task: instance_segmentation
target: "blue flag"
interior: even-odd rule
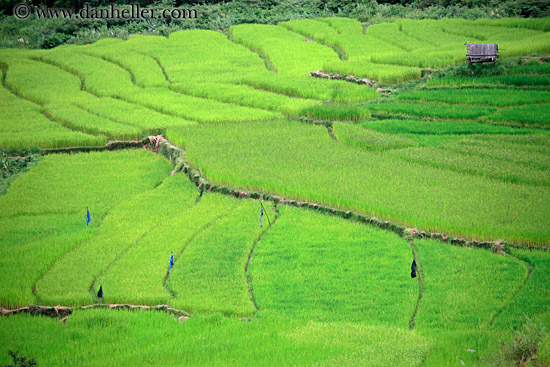
[[[174,262],[173,257],[173,253],[171,253],[170,260],[170,270],[171,272]]]
[[[90,213],[89,212],[88,207],[87,210],[86,223],[87,227],[91,221]]]
[[[260,221],[260,227],[262,227],[263,223],[263,207],[261,203]]]

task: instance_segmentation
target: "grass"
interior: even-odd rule
[[[517,106],[500,109],[494,113],[487,116],[487,120],[505,122],[513,126],[549,128],[550,122],[550,104],[546,103],[547,104],[527,105]]]
[[[516,163],[526,167],[536,168],[542,171],[550,169],[550,163],[548,159],[550,152],[547,145],[550,139],[547,134],[527,134],[529,135],[518,136],[513,139],[506,135],[494,136],[490,139],[484,136],[476,136],[468,138],[464,138],[444,145],[443,148],[451,152],[455,152],[459,154],[468,154],[481,157],[489,158],[497,162],[505,162]]]
[[[268,125],[256,124],[222,126],[210,124],[168,131],[169,138],[186,148],[189,161],[200,167],[203,174],[214,182],[279,194],[292,198],[306,200],[358,211],[408,225],[469,237],[503,239],[528,243],[546,243],[547,231],[545,224],[548,213],[543,203],[548,195],[547,188],[511,184],[415,165],[342,144],[331,139],[324,128],[289,122],[273,122]],[[416,186],[413,193],[406,188],[412,183]]]
[[[118,65],[98,57],[90,56],[83,53],[84,46],[63,46],[51,50],[42,54],[41,59],[58,67],[63,70],[76,75],[85,80],[85,89],[90,92],[96,95],[110,97],[119,96],[131,92],[134,88],[131,75],[129,72]]]
[[[390,134],[398,134],[402,135],[406,134],[425,135],[459,135],[482,134],[490,135],[497,134],[528,134],[538,131],[530,129],[520,129],[504,126],[490,125],[472,121],[433,121],[421,120],[399,119],[384,119],[386,120],[364,121],[360,122],[361,125],[367,128]]]
[[[318,120],[354,121],[363,120],[371,117],[370,111],[359,107],[340,104],[325,103],[325,104],[305,108],[300,111],[300,114]]]
[[[506,88],[509,86],[521,87],[540,88],[548,89],[550,85],[550,77],[541,75],[497,75],[499,76],[475,77],[457,77],[435,78],[426,82],[426,87],[430,88],[469,87],[473,87],[496,88],[494,87]]]
[[[323,67],[323,71],[335,74],[353,75],[359,77],[363,77],[376,80],[383,83],[395,83],[421,78],[421,70],[418,68],[396,65],[392,65],[380,63],[376,63],[365,60],[350,61],[352,60],[343,63],[341,62],[324,63]]]
[[[137,104],[154,110],[158,112],[189,120],[215,122],[241,121],[258,120],[266,120],[280,117],[281,115],[276,113],[255,108],[245,107],[232,104],[224,103],[213,100],[195,97],[178,93],[162,88],[152,88],[145,90],[136,90],[132,93],[127,94],[122,98],[128,102]]]
[[[473,119],[491,114],[496,112],[496,108],[492,107],[451,104],[419,103],[403,102],[387,102],[389,103],[371,104],[364,105],[365,107],[381,115],[396,116],[418,116],[434,118],[449,119]]]
[[[280,218],[258,245],[251,266],[251,272],[255,298],[261,312],[275,309],[281,318],[289,317],[312,321],[331,321],[344,320],[406,329],[418,296],[418,281],[410,279],[411,250],[409,244],[395,234],[338,218],[290,207],[284,207]]]
[[[33,286],[61,256],[97,234],[97,229],[109,212],[119,204],[157,185],[168,172],[170,168],[168,163],[146,151],[124,151],[67,155],[48,155],[27,173],[12,182],[6,194],[0,197],[0,231],[3,275],[0,280],[2,289],[0,300],[2,305],[19,306],[37,302],[32,292]],[[61,273],[61,280],[75,273],[75,269],[84,268],[93,256],[81,262],[72,263],[68,273]],[[92,219],[91,225],[87,228],[85,223],[86,207],[89,207]],[[66,296],[65,292],[69,288],[63,288],[56,296]],[[111,173],[107,176],[103,175],[107,171]]]
[[[318,101],[310,99],[298,98],[290,98],[285,95],[266,91],[254,88],[244,84],[239,85],[233,84],[213,82],[205,82],[203,83],[188,83],[174,84],[171,88],[176,91],[186,94],[198,97],[216,100],[221,102],[232,103],[238,105],[264,109],[294,116],[299,116],[301,111],[305,108],[311,107],[319,105]]]
[[[6,85],[24,98],[36,103],[43,105],[49,103],[63,103],[69,100],[76,98],[85,93],[81,92],[81,82],[78,77],[53,66],[36,61],[21,59],[16,62],[9,63],[9,68],[7,72]]]
[[[254,77],[243,77],[241,83],[255,88],[282,94],[292,97],[298,97],[347,103],[367,101],[377,98],[378,95],[374,88],[362,86],[339,80],[325,80],[321,79],[304,77],[286,78],[275,75],[268,74]]]
[[[494,322],[495,327],[500,328],[519,328],[525,320],[523,316],[527,315],[533,322],[549,326],[550,320],[550,316],[548,312],[550,308],[550,300],[548,297],[548,290],[549,286],[547,280],[548,269],[550,265],[549,258],[546,253],[522,249],[512,250],[512,255],[525,262],[531,265],[533,269],[531,276],[511,303]]]
[[[398,157],[408,162],[449,170],[460,173],[481,176],[505,182],[514,183],[521,183],[546,187],[550,184],[550,176],[547,169],[540,169],[526,166],[512,161],[496,159],[496,157],[489,157],[478,154],[477,146],[464,144],[461,151],[447,149],[448,144],[443,143],[440,148],[430,148],[426,147],[402,149],[398,151],[390,153],[393,156]],[[524,159],[529,159],[529,155],[523,155]],[[456,144],[461,140],[456,140],[451,143]],[[544,155],[544,160],[548,160],[548,155]],[[519,153],[515,152],[512,154],[516,155]]]
[[[67,104],[49,104],[45,106],[46,114],[66,126],[72,129],[81,131],[95,135],[102,135],[114,139],[130,140],[139,138],[143,134],[141,130],[134,126],[122,124],[101,116],[96,115],[76,106]]]
[[[175,116],[157,112],[157,111],[118,99],[107,97],[102,98],[94,98],[89,100],[84,103],[77,102],[78,107],[93,114],[107,118],[111,120],[130,127],[134,126],[143,129],[144,132],[153,132],[169,127],[178,127],[197,123],[190,120],[186,120]]]
[[[280,26],[253,24],[241,24],[243,25],[231,26],[230,31],[234,40],[252,49],[257,50],[268,57],[279,74],[289,77],[307,76],[309,72],[321,69],[325,63],[339,60],[338,56],[331,48],[312,42],[305,41],[303,36],[288,30]],[[291,54],[291,59],[287,56]]]
[[[424,290],[417,317],[415,329],[423,335],[434,337],[438,340],[436,346],[425,362],[426,366],[447,365],[456,362],[457,358],[473,365],[492,345],[490,326],[492,319],[498,315],[498,311],[506,306],[511,301],[527,275],[527,268],[519,261],[483,250],[457,247],[431,240],[416,240],[415,244],[418,249],[418,256],[422,265]],[[466,349],[474,349],[477,353],[470,353]],[[449,327],[454,331],[449,333]]]
[[[192,241],[177,262],[167,284],[176,297],[173,303],[179,307],[197,313],[220,313],[230,316],[252,316],[255,309],[249,297],[245,269],[248,257],[256,241],[268,228],[267,222],[262,229],[259,222],[260,208],[259,201],[242,201],[235,209],[229,212],[213,226],[202,232]],[[270,204],[266,202],[265,211],[273,214]],[[273,221],[274,216],[268,214]],[[218,210],[217,215],[221,214]]]
[[[74,312],[65,325],[56,320],[32,317],[27,315],[0,319],[0,334],[3,340],[10,340],[0,348],[0,363],[9,363],[7,349],[20,350],[24,355],[35,357],[39,365],[69,366],[73,365],[90,366],[100,364],[109,366],[134,364],[169,365],[176,361],[191,365],[215,365],[236,366],[260,364],[264,366],[299,365],[309,365],[315,363],[322,365],[331,365],[344,363],[362,365],[369,363],[402,367],[419,367],[430,346],[430,341],[406,330],[345,323],[298,322],[290,319],[265,319],[260,322],[244,322],[219,316],[198,316],[179,325],[173,317],[162,313],[96,310]],[[95,345],[93,354],[83,345]],[[29,338],[38,342],[29,344]]]
[[[369,151],[381,151],[395,149],[399,149],[418,145],[415,141],[399,136],[384,133],[369,129],[353,124],[334,124],[334,132],[338,139],[344,143],[353,146]]]
[[[550,101],[550,92],[541,91],[505,90],[499,89],[440,89],[436,90],[424,90],[400,93],[397,99],[420,101],[427,101],[449,103],[456,103],[458,100],[462,104],[498,106],[496,107],[526,104],[536,104]]]
[[[547,131],[549,66],[533,57],[504,60],[509,56],[548,53],[548,19],[426,20],[400,19],[363,28],[356,19],[323,18],[315,20],[292,20],[275,26],[247,24],[233,27],[229,34],[202,30],[176,32],[167,37],[134,35],[125,41],[104,40],[85,46],[65,46],[46,51],[0,50],[3,80],[0,90],[0,145],[14,148],[105,144],[108,138],[127,139],[162,133],[186,149],[187,160],[212,182],[353,210],[408,226],[468,238],[511,241],[533,247],[549,243],[550,143]],[[18,316],[0,319],[0,364],[8,362],[7,349],[19,350],[44,365],[174,365],[274,365],[481,366],[500,348],[499,340],[511,340],[527,315],[540,325],[550,326],[548,291],[548,254],[543,251],[512,249],[510,256],[427,240],[415,240],[422,280],[410,279],[411,246],[393,233],[312,211],[279,205],[276,224],[259,228],[259,202],[200,191],[182,174],[168,175],[173,168],[167,160],[144,150],[48,156],[12,181],[0,198],[0,305],[13,308],[34,303],[76,305],[96,302],[95,292],[102,284],[105,303],[168,304],[194,313],[184,324],[162,313],[77,309],[64,325],[56,320]],[[495,67],[484,67],[479,76],[470,75],[474,69],[461,65],[434,72],[433,77],[397,85],[379,85],[392,93],[375,105],[376,88],[342,81],[308,77],[313,70],[361,76],[386,84],[420,78],[421,68],[442,68],[465,60],[465,42],[498,42],[502,54]],[[287,116],[334,121],[332,135],[324,127],[291,120]],[[537,365],[548,361],[548,338],[541,343]],[[91,208],[92,224],[85,226],[85,207]],[[176,262],[170,275],[168,260],[173,250]],[[371,120],[371,113],[377,117],[405,117]],[[264,203],[272,221],[271,203]],[[408,330],[413,314],[415,329]]]
[[[80,145],[102,145],[106,142],[106,138],[94,136],[77,131],[73,131],[63,126],[57,122],[52,121],[43,114],[41,106],[30,102],[16,96],[0,85],[0,111],[2,115],[2,122],[0,125],[0,146],[7,149],[14,148],[47,147],[62,147]]]
[[[116,43],[116,47],[105,47],[103,48],[95,47],[86,51],[90,55],[102,58],[112,63],[119,65],[123,68],[131,72],[131,77],[134,78],[137,85],[143,87],[164,87],[168,85],[167,81],[160,66],[154,58],[145,54],[129,50],[120,51],[122,45]]]
[[[130,249],[138,244],[148,232],[161,224],[171,213],[167,211],[151,216],[149,212],[139,208],[144,208],[144,203],[153,202],[175,202],[174,209],[190,206],[196,198],[191,188],[192,184],[187,181],[183,175],[177,175],[164,180],[163,184],[152,190],[146,191],[127,200],[111,210],[102,223],[95,236],[56,261],[55,265],[40,279],[36,286],[37,299],[46,304],[66,304],[70,305],[89,304],[95,300],[95,293],[99,287],[96,283],[97,279],[106,271]],[[116,293],[110,295],[110,289],[106,287],[104,291],[106,301],[116,297]],[[182,201],[181,190],[185,193]]]
[[[103,284],[105,302],[143,304],[173,304],[172,294],[163,286],[169,267],[169,253],[173,252],[176,263],[175,268],[180,268],[179,257],[193,238],[210,226],[220,217],[228,213],[236,203],[233,199],[214,194],[204,194],[197,204],[198,190],[194,186],[180,181],[186,179],[177,174],[178,179],[170,184],[165,190],[174,197],[164,197],[160,206],[168,216],[162,216],[162,222],[149,228],[146,233],[95,282],[95,292],[99,288],[99,284]]]

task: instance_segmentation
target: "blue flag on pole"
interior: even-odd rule
[[[171,253],[170,260],[170,270],[171,272],[174,262],[173,257],[173,253]]]
[[[90,214],[88,209],[87,207],[86,223],[87,227],[91,221],[91,219]]]
[[[261,203],[260,219],[260,227],[262,227],[263,223],[263,206]]]

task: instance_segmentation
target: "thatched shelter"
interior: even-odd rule
[[[467,60],[472,63],[495,62],[498,57],[498,44],[482,44],[464,43],[467,47]]]

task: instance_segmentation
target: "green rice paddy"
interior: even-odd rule
[[[104,39],[86,46],[67,45],[49,50],[0,50],[0,147],[2,151],[0,209],[0,307],[10,309],[32,305],[75,307],[67,320],[26,314],[0,317],[0,365],[9,363],[8,350],[18,350],[44,366],[192,365],[197,366],[485,366],[526,322],[550,329],[549,266],[550,224],[550,70],[548,63],[550,23],[548,19],[413,20],[403,19],[364,27],[354,19],[332,17],[281,22],[277,25],[245,24],[233,26],[227,34],[204,30],[179,31],[167,37],[133,35],[127,40]],[[498,43],[508,71],[471,75],[455,73],[465,60],[465,42]],[[473,241],[492,241],[488,249],[456,246],[460,241],[410,238],[390,230],[393,224]],[[189,317],[176,318],[160,311],[108,309],[110,304],[167,305],[184,311]],[[155,140],[144,150],[147,136],[160,134],[185,152],[165,150],[155,153]],[[309,77],[310,71],[366,78],[375,85]],[[548,335],[537,346],[537,356],[528,366],[546,366],[550,358]],[[39,162],[21,173],[11,165],[29,152],[40,152]],[[116,151],[100,148],[112,140],[143,141]],[[355,213],[389,222],[377,227],[357,220]],[[413,258],[418,265],[416,279],[410,276]],[[320,205],[333,208],[336,216],[317,209]],[[54,154],[49,148],[75,148]],[[103,302],[103,308],[81,309]],[[319,206],[308,210],[302,201]],[[96,298],[101,285],[104,297]]]

